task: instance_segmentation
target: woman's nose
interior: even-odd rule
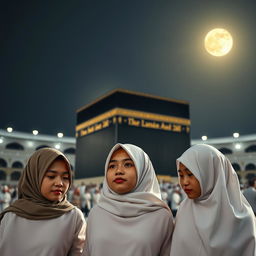
[[[62,178],[61,177],[57,177],[55,181],[55,185],[58,186],[62,186],[63,184]]]
[[[184,185],[188,185],[189,183],[189,177],[188,176],[184,176],[184,180],[183,181]]]
[[[122,165],[118,165],[116,171],[115,175],[116,174],[117,175],[124,174],[124,169]]]

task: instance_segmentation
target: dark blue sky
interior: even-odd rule
[[[20,1],[14,0],[1,3],[0,28],[0,45],[1,67],[0,71],[1,95],[0,107],[1,111],[0,128],[4,129],[10,125],[16,130],[26,132],[36,129],[41,133],[53,135],[60,131],[69,136],[73,136],[76,122],[76,110],[115,88],[122,88],[186,101],[190,102],[191,130],[191,138],[196,139],[206,134],[209,138],[229,136],[236,130],[242,135],[255,133],[256,61],[255,49],[256,43],[256,1],[210,1],[184,0],[180,1],[132,0],[120,0],[46,1]],[[216,26],[225,28],[233,35],[234,45],[232,51],[223,58],[213,57],[205,51],[203,41],[207,32]]]

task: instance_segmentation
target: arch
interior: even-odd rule
[[[7,149],[16,150],[24,150],[24,147],[20,144],[16,142],[12,142],[12,143],[7,144],[5,148]]]
[[[75,154],[76,152],[75,148],[71,148],[73,147],[69,148],[68,148],[64,150],[64,153],[67,154]]]
[[[15,171],[11,173],[11,180],[14,181],[18,181],[21,175],[21,173],[17,171]]]
[[[232,165],[235,171],[240,171],[241,169],[239,164],[237,163],[232,163]]]
[[[0,170],[0,180],[6,180],[6,173],[2,170]]]
[[[248,153],[252,152],[256,152],[256,145],[251,145],[245,149],[245,152]]]
[[[0,162],[0,167],[7,167],[7,162],[3,159],[1,157]]]
[[[256,170],[256,168],[255,164],[251,163],[250,163],[246,165],[245,170]]]
[[[36,150],[38,150],[42,148],[50,148],[50,146],[46,145],[41,145],[37,147]]]
[[[17,161],[16,161],[12,164],[12,168],[23,168],[23,164],[21,162]]]
[[[234,152],[232,150],[224,147],[223,147],[219,149],[220,152],[225,155],[227,154],[231,154]]]

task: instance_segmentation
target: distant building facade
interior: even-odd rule
[[[47,146],[56,148],[65,153],[75,170],[76,150],[76,139],[72,137],[57,138],[57,136],[41,135],[36,135],[20,132],[14,132],[10,133],[0,129],[0,184],[17,184],[18,180],[23,169],[32,153],[39,148]],[[202,143],[206,143],[215,147],[218,149],[228,157],[240,178],[240,183],[246,183],[248,178],[256,176],[256,134],[254,135],[247,135],[236,138],[230,137],[210,139],[204,142],[201,140],[192,140],[191,145]]]
[[[57,136],[39,135],[35,135],[27,133],[19,132],[9,132],[0,129],[0,184],[17,184],[19,177],[29,158],[36,150],[41,148],[48,147],[56,148],[65,153],[71,164],[73,168],[75,165],[75,138],[58,138]]]
[[[256,176],[256,135],[247,135],[241,136],[237,138],[231,137],[220,138],[210,139],[204,142],[201,140],[192,140],[191,143],[192,145],[200,143],[205,143],[211,145],[215,147],[223,153],[231,162],[233,167],[237,173],[241,183],[246,184],[247,180],[255,176]]]

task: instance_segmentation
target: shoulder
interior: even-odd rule
[[[111,221],[117,217],[117,216],[112,214],[104,209],[97,205],[95,205],[90,211],[87,220],[87,224],[88,226],[93,223],[99,225],[99,223],[102,223]],[[119,216],[118,218],[120,218]]]
[[[75,207],[72,210],[61,216],[61,218],[65,218],[67,220],[65,221],[70,221],[77,223],[84,223],[86,222],[84,216],[82,212],[79,208]]]
[[[91,219],[91,218],[96,216],[100,214],[101,215],[105,213],[107,214],[107,212],[102,208],[97,205],[95,205],[90,211],[88,216],[88,220]]]
[[[173,221],[173,216],[171,210],[169,210],[165,208],[162,208],[155,211],[151,212],[150,212],[140,216],[141,219],[144,220],[149,221],[150,219],[150,222],[155,224],[157,225],[161,225],[161,223],[165,225],[168,224],[172,225]]]
[[[151,223],[152,227],[159,227],[156,229],[160,229],[165,234],[171,232],[173,232],[172,231],[174,227],[174,221],[173,216],[171,211],[165,208],[161,208],[161,209],[155,211],[147,214],[144,214],[148,216],[144,216],[143,219],[146,220],[147,223]]]
[[[161,221],[167,223],[171,225],[173,225],[174,221],[173,215],[171,211],[171,210],[164,208],[163,208],[158,211],[159,213],[158,217],[159,217],[160,220],[161,218]]]
[[[76,217],[78,219],[80,219],[85,220],[83,212],[77,207],[75,207],[69,212]]]
[[[83,215],[82,211],[76,206],[70,211],[70,212],[75,215],[78,216],[82,217]]]
[[[11,223],[16,219],[22,218],[18,216],[14,213],[12,212],[6,212],[3,216],[2,221],[1,219],[1,224],[5,223],[9,223],[9,222]]]
[[[159,220],[160,221],[164,223],[169,223],[171,226],[174,222],[174,220],[173,215],[170,209],[163,208],[157,211],[157,216]]]

